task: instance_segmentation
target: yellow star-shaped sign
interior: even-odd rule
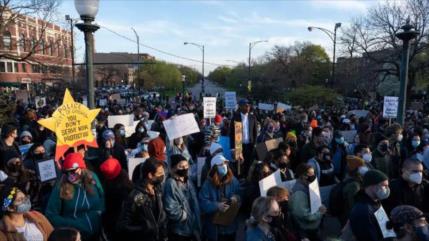
[[[76,147],[82,145],[97,147],[97,143],[92,131],[91,124],[98,114],[101,109],[95,109],[91,110],[87,107],[79,102],[75,102],[68,89],[66,89],[62,105],[55,110],[51,118],[43,119],[39,120],[38,123],[54,132],[56,134],[57,140],[55,160],[59,160],[70,147]]]

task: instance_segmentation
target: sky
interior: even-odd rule
[[[220,65],[234,66],[239,62],[247,62],[249,41],[268,40],[267,42],[257,44],[252,50],[252,59],[259,59],[276,45],[291,45],[297,41],[309,41],[323,46],[332,58],[332,42],[327,35],[320,31],[308,32],[307,27],[312,26],[323,27],[332,30],[336,22],[341,22],[344,28],[355,17],[364,15],[370,7],[379,4],[381,0],[253,0],[244,1],[234,0],[100,0],[99,10],[95,22],[102,27],[95,33],[95,48],[97,52],[137,52],[136,38],[131,28],[134,28],[140,37],[140,44],[167,52],[179,57],[170,56],[143,46],[140,47],[140,52],[152,55],[157,59],[184,65],[195,68],[200,71],[201,67],[202,52],[198,47],[182,44],[187,41],[205,45],[205,75]],[[75,18],[79,18],[73,0],[63,0],[59,10],[59,16],[70,15]],[[83,34],[75,27],[76,39],[77,62],[82,61],[84,54]],[[186,60],[178,57],[193,59],[197,61]]]

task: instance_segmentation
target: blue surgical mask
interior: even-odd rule
[[[124,129],[120,129],[120,132],[119,132],[122,137],[125,136],[125,130]]]
[[[344,137],[340,137],[342,138],[335,138],[335,139],[338,145],[339,144],[340,145],[344,144],[344,140],[345,142]]]
[[[224,164],[220,166],[217,166],[217,171],[220,176],[223,177],[227,174],[228,170],[228,168],[226,164]]]
[[[144,128],[140,128],[138,130],[140,133],[144,133],[145,129]]]
[[[417,227],[413,228],[415,229],[416,236],[417,236],[419,241],[429,241],[429,230],[428,225],[426,225],[421,227]]]
[[[420,144],[420,141],[418,140],[412,140],[411,145],[412,143],[413,148],[417,148]]]

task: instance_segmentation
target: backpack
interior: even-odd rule
[[[350,178],[337,184],[337,185],[333,187],[329,195],[329,203],[328,207],[330,214],[336,217],[338,217],[344,213],[344,203],[343,190],[346,185],[354,181],[354,180]]]

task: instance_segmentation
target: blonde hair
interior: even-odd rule
[[[75,187],[74,189],[74,184],[69,183],[67,180],[66,174],[65,176],[64,174],[61,180],[60,194],[60,198],[65,200],[69,200],[73,199],[74,193]],[[92,194],[90,195],[94,194],[94,185],[96,185],[96,183],[90,171],[82,169],[82,174],[81,178],[82,184],[87,193]]]
[[[257,197],[259,198],[255,199],[252,205],[251,216],[245,223],[249,226],[255,226],[260,222],[261,222],[263,217],[268,213],[271,208],[272,204],[276,201],[273,197]]]

